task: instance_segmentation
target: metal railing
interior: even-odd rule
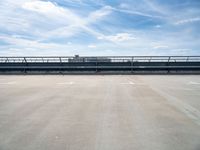
[[[0,57],[0,63],[60,63],[79,62],[200,62],[200,56],[105,56],[91,57],[85,56],[87,57],[77,57],[69,56],[71,57],[65,56],[46,56],[44,57],[40,56],[37,56],[33,57]]]

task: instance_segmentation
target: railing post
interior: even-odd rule
[[[24,62],[27,63],[25,56],[24,58]]]
[[[188,55],[186,62],[190,61],[189,60],[189,57]]]
[[[97,56],[96,59],[96,74],[98,71],[98,67]]]
[[[25,63],[24,69],[24,73],[26,73],[26,71],[27,61],[25,57],[23,58]]]
[[[133,63],[134,57],[132,55],[131,64],[131,73],[133,73]]]
[[[168,58],[168,64],[171,58],[170,55]]]
[[[168,74],[170,72],[169,65],[171,57],[169,55],[167,65],[168,66],[167,71]]]
[[[60,67],[59,71],[60,69],[60,74],[62,74],[62,60],[60,56],[59,58]]]

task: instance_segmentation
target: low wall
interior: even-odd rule
[[[4,63],[0,63],[0,74],[55,74],[88,74],[88,73],[95,74],[113,74],[117,73],[122,74],[143,74],[147,73],[154,74],[165,74],[169,73],[173,74],[176,73],[191,74],[195,74],[200,73],[200,62],[67,62],[63,63],[55,62],[39,62],[41,63],[35,62],[26,63],[22,62],[6,62]]]

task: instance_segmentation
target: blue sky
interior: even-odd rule
[[[0,0],[0,55],[13,56],[36,55],[73,55],[77,54],[86,56],[91,55],[200,55],[200,0],[47,0],[49,1],[41,0]]]

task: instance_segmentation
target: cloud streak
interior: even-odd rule
[[[196,18],[192,18],[180,20],[175,23],[175,25],[180,25],[190,23],[199,22],[200,21],[200,17],[194,17]]]
[[[117,43],[120,42],[124,42],[131,41],[135,39],[137,39],[130,34],[128,33],[117,33],[116,35],[104,36],[106,35],[102,36],[99,36],[98,39],[102,40],[106,40]]]

